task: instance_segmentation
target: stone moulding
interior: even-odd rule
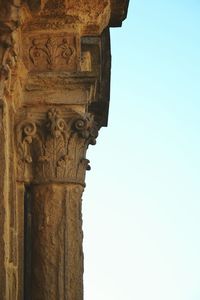
[[[0,300],[83,300],[83,270],[81,197],[85,186],[85,174],[90,168],[86,154],[88,146],[95,144],[100,128],[107,125],[110,93],[110,79],[111,59],[109,26],[120,26],[127,13],[128,0],[0,0],[0,172]]]

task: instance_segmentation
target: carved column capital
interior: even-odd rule
[[[39,113],[35,112],[29,113],[29,117],[24,119],[18,123],[16,127],[17,147],[17,174],[18,181],[37,183],[37,184],[53,182],[68,183],[79,183],[84,185],[85,171],[89,168],[88,164],[89,162],[85,157],[87,148],[89,144],[95,144],[95,140],[98,134],[98,127],[92,116],[88,114],[81,115],[74,111],[65,109],[61,111],[55,107],[51,107],[46,111]]]

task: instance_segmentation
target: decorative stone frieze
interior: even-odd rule
[[[27,38],[27,43],[24,47],[25,55],[25,60],[28,70],[42,71],[51,70],[58,71],[56,70],[72,71],[76,71],[76,66],[77,62],[76,55],[76,40],[74,36],[68,36],[64,33],[65,34],[56,35],[52,38],[49,34],[38,37],[37,35],[36,37],[32,36]]]

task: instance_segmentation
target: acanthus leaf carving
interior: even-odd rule
[[[46,133],[46,137],[43,136],[42,146],[38,157],[38,161],[39,163],[36,168],[36,172],[38,177],[43,176],[48,177],[48,174],[51,174],[51,176],[57,178],[62,175],[60,170],[64,168],[64,164],[66,152],[67,128],[65,121],[60,116],[58,110],[54,109],[50,109],[47,113],[47,121],[45,125]]]
[[[59,110],[51,107],[46,114],[45,120],[38,120],[28,119],[18,124],[17,129],[17,146],[18,168],[18,180],[23,181],[46,182],[53,181],[64,182],[68,181],[73,182],[77,181],[84,184],[85,171],[90,169],[89,162],[85,157],[87,148],[89,144],[94,144],[94,140],[97,136],[97,127],[91,116],[83,117],[77,116],[77,112],[73,118],[65,120],[60,114]]]

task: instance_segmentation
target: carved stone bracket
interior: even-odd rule
[[[17,167],[18,179],[19,181],[39,183],[46,182],[76,182],[84,184],[85,170],[88,169],[88,161],[85,157],[86,151],[89,144],[95,144],[95,140],[97,136],[98,132],[97,124],[95,123],[90,115],[82,117],[76,113],[67,119],[63,118],[58,109],[52,108],[45,113],[45,119],[39,120],[32,118],[24,120],[17,125],[17,158],[18,162]]]

